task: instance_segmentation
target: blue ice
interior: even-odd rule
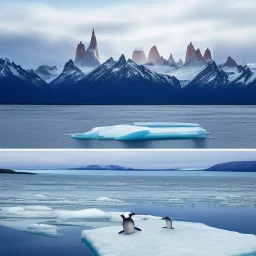
[[[87,139],[110,140],[149,140],[172,139],[203,139],[207,138],[207,131],[197,124],[181,123],[135,123],[132,125],[119,125],[99,127],[93,128],[91,131],[83,133],[77,133],[71,134],[71,137],[77,139]]]

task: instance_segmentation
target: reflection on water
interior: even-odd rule
[[[254,128],[256,126],[255,111],[255,106],[10,106],[0,105],[0,112],[1,127],[0,140],[0,148],[254,148],[256,144],[256,138]],[[208,132],[210,132],[210,138],[205,140],[158,140],[130,142],[103,140],[98,140],[84,141],[72,139],[69,134],[89,131],[95,127],[123,124],[131,124],[134,122],[183,122],[198,123]]]

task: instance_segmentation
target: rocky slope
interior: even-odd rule
[[[55,79],[50,83],[50,86],[54,88],[60,87],[61,88],[70,87],[82,79],[85,78],[85,74],[76,66],[72,60],[69,60],[65,65],[62,73]]]
[[[40,101],[42,94],[47,91],[48,87],[47,83],[40,78],[32,69],[28,71],[24,69],[19,65],[17,65],[13,62],[8,59],[4,58],[0,58],[0,103],[20,103],[27,102],[31,103]]]
[[[55,78],[59,75],[59,71],[56,66],[54,66],[42,65],[38,67],[34,72],[43,80],[48,83],[49,83]]]

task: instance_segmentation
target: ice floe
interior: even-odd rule
[[[47,198],[45,194],[37,194],[33,197],[40,200],[43,200]]]
[[[96,253],[101,256],[131,256],[129,255],[138,256],[144,255],[165,256],[173,255],[177,256],[182,255],[200,256],[211,255],[217,256],[232,255],[237,255],[246,253],[250,253],[256,250],[256,236],[252,235],[222,230],[207,226],[203,224],[177,221],[173,222],[174,229],[173,230],[161,228],[165,226],[165,222],[161,220],[154,220],[150,219],[146,220],[136,220],[135,223],[142,231],[142,232],[135,231],[132,235],[117,234],[122,230],[122,226],[114,226],[82,231],[81,237],[88,243],[89,243]]]
[[[46,235],[55,236],[58,234],[58,229],[57,227],[53,225],[43,224],[31,224],[27,226],[27,231],[30,232],[40,234]]]
[[[218,229],[197,223],[173,221],[174,230],[163,229],[165,223],[161,217],[153,216],[148,214],[132,216],[136,226],[143,230],[140,232],[135,231],[132,235],[117,234],[122,230],[122,223],[121,214],[128,216],[129,212],[106,212],[99,209],[93,208],[78,210],[65,210],[55,209],[42,205],[32,205],[30,206],[25,206],[5,207],[1,208],[2,214],[1,225],[12,227],[21,230],[41,235],[55,236],[61,234],[63,225],[77,225],[91,228],[84,230],[81,235],[84,240],[92,247],[96,255],[105,256],[110,256],[145,255],[150,256],[189,255],[195,256],[206,255],[222,256],[231,255],[239,255],[249,253],[256,251],[256,235],[242,234]]]
[[[100,219],[104,220],[109,219],[109,215],[103,211],[94,208],[78,210],[53,210],[52,208],[45,206],[17,206],[13,207],[5,207],[1,208],[2,211],[8,214],[8,217],[30,218],[43,218],[64,219],[82,219],[86,220],[91,219]]]
[[[125,202],[125,201],[117,199],[115,199],[107,197],[100,197],[96,199],[97,201],[110,202],[116,202],[121,203]]]
[[[32,205],[30,206],[22,206],[6,207],[2,207],[1,209],[2,211],[7,213],[11,216],[21,217],[32,218],[51,217],[53,212],[51,208],[46,206],[42,206],[36,205],[32,206]]]
[[[91,131],[83,133],[77,133],[71,134],[71,137],[77,139],[89,139],[112,140],[137,140],[176,139],[203,139],[207,138],[207,132],[201,126],[197,124],[181,123],[136,123],[132,125],[119,125],[99,127],[93,128]]]
[[[109,215],[105,212],[101,210],[97,209],[86,209],[82,210],[72,211],[62,210],[56,211],[57,218],[58,217],[64,219],[84,219],[91,220],[96,219],[107,220],[109,219]]]

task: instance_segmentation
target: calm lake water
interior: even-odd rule
[[[176,220],[181,220],[204,223],[214,227],[244,233],[256,234],[256,187],[256,173],[218,173],[210,172],[204,175],[201,171],[179,172],[152,172],[148,173],[119,171],[113,172],[97,171],[97,175],[93,175],[91,171],[84,171],[82,175],[51,175],[47,174],[33,175],[0,175],[0,247],[5,256],[47,255],[51,256],[60,255],[84,255],[89,256],[93,255],[87,245],[81,242],[81,231],[88,228],[95,228],[93,223],[80,219],[59,223],[53,213],[58,210],[70,210],[74,211],[91,208],[96,208],[105,211],[132,211],[139,215],[147,213],[157,216],[169,216]],[[52,237],[24,232],[27,224],[43,223],[58,226],[60,230],[60,235]],[[39,205],[50,207],[53,211],[38,211],[37,207],[31,214],[31,210],[22,212],[15,210],[15,207],[22,207],[27,206],[34,207]],[[117,200],[105,202],[97,200],[101,196]],[[7,213],[4,209],[12,207],[12,211]]]
[[[1,105],[0,110],[1,133],[0,134],[0,148],[255,148],[256,144],[255,128],[256,126],[256,106],[25,106],[17,105],[13,106]],[[93,127],[123,124],[131,124],[134,122],[190,122],[199,124],[211,134],[207,140],[162,140],[140,141],[130,141],[123,142],[119,141],[77,140],[70,138],[67,134],[90,131]]]

